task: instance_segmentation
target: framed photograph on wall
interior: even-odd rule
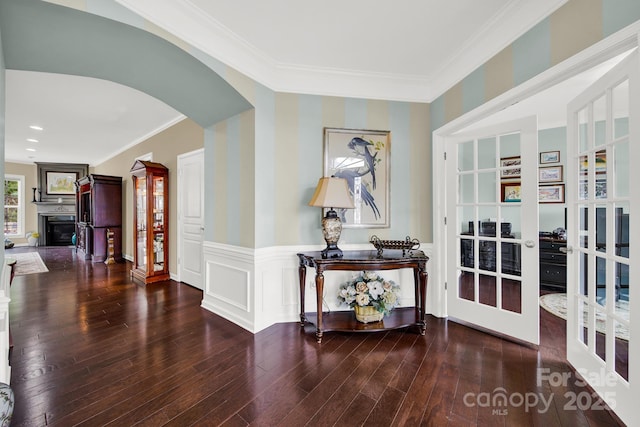
[[[539,203],[565,203],[565,184],[556,184],[554,185],[547,185],[539,186]]]
[[[553,166],[541,167],[538,169],[539,175],[539,183],[556,182],[563,182],[563,168],[562,164],[557,166]]]
[[[391,147],[390,142],[390,131],[331,128],[324,128],[324,176],[334,176],[346,179],[356,209],[338,209],[344,228],[386,228],[390,227],[389,208],[390,193],[389,172]]]
[[[521,202],[521,182],[510,182],[508,183],[501,183],[501,202]]]
[[[520,178],[521,174],[521,156],[516,156],[512,157],[500,158],[500,166],[501,170],[500,173],[501,179],[507,179]]]
[[[53,195],[66,195],[75,194],[74,182],[78,180],[77,173],[71,172],[58,172],[48,171],[46,174],[46,194]]]
[[[542,164],[556,163],[560,162],[560,151],[547,151],[545,152],[541,152],[540,155],[540,159],[539,163]]]

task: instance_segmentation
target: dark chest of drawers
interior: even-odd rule
[[[554,238],[541,237],[539,241],[539,255],[540,277],[540,286],[560,291],[566,292],[566,254],[560,251],[561,248],[566,248],[566,241]]]

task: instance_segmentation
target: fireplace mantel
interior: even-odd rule
[[[65,223],[75,224],[76,208],[75,201],[64,200],[62,203],[54,202],[31,202],[36,205],[38,221],[38,229],[40,236],[38,239],[38,244],[42,246],[51,244],[48,234],[48,224],[60,224],[62,218]]]
[[[61,203],[53,202],[33,202],[36,206],[37,211],[38,215],[59,214],[61,213],[66,214],[75,215],[75,201],[65,201]]]

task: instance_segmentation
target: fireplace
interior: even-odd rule
[[[75,231],[75,203],[37,203],[38,215],[38,229],[40,236],[38,244],[42,246],[64,246],[72,244],[72,237]]]
[[[66,246],[72,244],[72,237],[75,231],[75,225],[74,216],[64,216],[53,215],[49,216],[44,216],[45,246]]]

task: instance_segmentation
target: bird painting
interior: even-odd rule
[[[384,146],[382,143],[375,143],[360,136],[351,138],[345,147],[351,152],[348,156],[339,158],[342,160],[335,167],[333,171],[333,175],[346,180],[351,194],[357,206],[359,202],[370,209],[375,221],[381,218],[380,210],[376,203],[373,191],[377,188],[376,171],[376,165],[381,161],[378,157],[380,148]],[[341,215],[345,215],[344,211]]]
[[[375,191],[376,187],[376,182],[375,167],[376,159],[378,152],[372,155],[368,147],[375,145],[371,142],[367,141],[360,137],[354,137],[347,145],[349,149],[353,150],[354,154],[355,152],[359,158],[360,156],[364,161],[372,178],[372,187]]]
[[[359,172],[357,170],[349,169],[342,169],[335,172],[333,176],[346,179],[351,195],[356,195],[356,178],[367,174],[369,171]],[[360,180],[360,196],[365,205],[370,207],[376,219],[380,218],[380,212],[376,204],[373,195],[368,190],[365,184]]]

